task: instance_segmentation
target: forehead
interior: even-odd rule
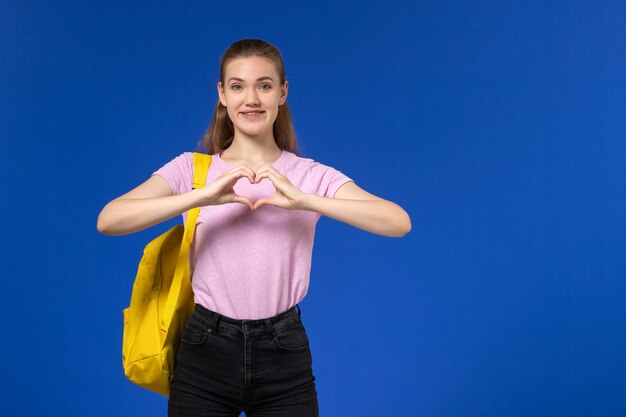
[[[256,57],[250,57],[238,58],[229,62],[226,66],[225,71],[225,78],[227,82],[232,77],[237,77],[252,82],[256,81],[260,77],[267,76],[271,77],[274,81],[278,81],[278,75],[272,61],[266,58],[254,56]]]

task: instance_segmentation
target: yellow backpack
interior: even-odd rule
[[[138,269],[134,283],[129,307],[123,310],[124,323],[123,328],[122,359],[125,376],[135,384],[168,397],[171,380],[183,330],[187,320],[195,308],[191,284],[189,264],[189,249],[194,237],[196,222],[201,208],[197,207],[189,210],[185,228],[181,223],[173,227],[146,245]],[[194,152],[194,188],[204,188],[211,160],[211,155]]]

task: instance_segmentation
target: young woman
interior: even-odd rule
[[[299,155],[294,127],[287,102],[288,85],[280,52],[272,45],[260,39],[243,39],[232,44],[222,57],[217,91],[219,96],[211,124],[201,143],[212,159],[205,188],[193,189],[193,152],[184,152],[163,165],[144,183],[107,204],[99,215],[97,230],[108,235],[124,235],[142,230],[182,214],[185,222],[188,209],[201,207],[190,255],[190,270],[196,308],[187,323],[178,354],[168,401],[168,416],[239,416],[242,410],[248,415],[303,417],[320,415],[308,337],[302,322],[298,304],[307,294],[316,221],[323,215],[379,235],[400,237],[411,231],[410,217],[400,206],[366,192],[340,171]]]

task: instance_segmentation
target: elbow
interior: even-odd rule
[[[117,234],[112,230],[115,226],[115,218],[111,217],[116,213],[110,209],[113,202],[109,202],[101,211],[99,215],[98,215],[96,227],[97,231],[105,235],[115,236]]]
[[[96,227],[98,232],[104,235],[111,236],[119,236],[124,234],[125,233],[119,231],[119,230],[114,229],[110,224],[103,223],[99,221]]]
[[[106,206],[100,213],[97,220],[96,228],[98,232],[103,234],[106,235],[112,235],[111,230],[111,222],[109,217],[110,217],[107,213]]]
[[[402,233],[399,237],[402,237],[409,233],[412,227],[410,219],[407,214],[407,220],[403,226]]]
[[[402,215],[400,216],[399,227],[398,225],[399,232],[397,236],[398,237],[402,237],[409,233],[412,227],[411,221],[410,217],[406,211],[402,209]]]
[[[105,222],[103,221],[102,216],[101,214],[98,218],[96,227],[98,232],[107,235],[108,233],[108,229]]]
[[[400,214],[394,217],[393,221],[391,222],[393,225],[392,231],[385,236],[392,237],[402,237],[406,235],[410,231],[412,227],[410,218],[407,212],[402,209]]]
[[[396,237],[403,237],[410,232],[412,226],[410,220],[407,215],[407,217],[406,221],[403,221],[401,225],[398,228],[398,232],[393,236]]]

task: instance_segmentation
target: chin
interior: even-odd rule
[[[260,129],[253,129],[237,127],[236,128],[242,133],[249,136],[258,136],[264,134],[267,130],[271,131],[272,127],[271,126],[266,128]]]

